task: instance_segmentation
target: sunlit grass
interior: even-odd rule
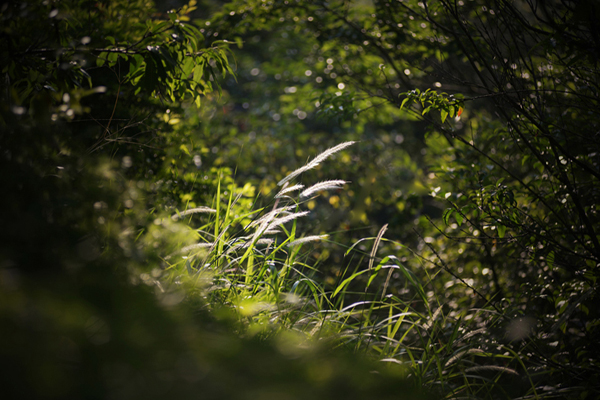
[[[312,235],[300,231],[298,222],[311,214],[305,207],[309,197],[324,190],[344,188],[345,180],[332,180],[310,185],[306,190],[302,184],[289,185],[293,179],[334,153],[350,146],[351,141],[329,149],[281,181],[282,189],[270,199],[255,198],[253,209],[243,210],[235,207],[241,195],[231,190],[221,192],[220,184],[212,206],[179,211],[171,219],[185,221],[195,235],[197,243],[188,244],[164,259],[168,265],[161,281],[183,287],[187,297],[199,298],[204,307],[217,313],[227,310],[226,315],[233,316],[241,335],[260,335],[267,337],[293,334],[296,345],[307,346],[318,342],[363,353],[381,362],[382,368],[398,368],[419,386],[431,389],[442,398],[471,398],[510,397],[503,389],[505,382],[516,377],[530,383],[525,395],[538,397],[531,377],[521,377],[522,372],[528,374],[517,353],[498,343],[481,340],[502,316],[489,309],[451,311],[443,295],[427,293],[422,280],[393,254],[380,254],[387,227],[383,226],[376,237],[364,238],[346,248],[344,271],[333,288],[324,284],[317,273],[318,266],[306,250],[320,241],[329,241],[329,235]],[[407,283],[408,289],[401,295],[393,293],[391,278],[395,272]],[[370,243],[370,253],[359,249],[358,243]],[[482,327],[475,322],[488,319],[488,324]]]

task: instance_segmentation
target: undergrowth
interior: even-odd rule
[[[243,192],[233,185],[223,188],[219,185],[212,206],[177,211],[169,220],[187,225],[195,243],[182,245],[172,254],[165,256],[166,268],[154,282],[162,293],[179,293],[219,316],[233,319],[242,336],[284,337],[288,346],[299,349],[317,344],[362,352],[381,362],[382,368],[397,368],[419,386],[429,388],[441,398],[532,398],[553,397],[556,393],[541,394],[535,376],[523,362],[523,354],[528,351],[527,344],[518,348],[498,334],[507,318],[502,311],[487,303],[481,308],[458,310],[451,308],[446,295],[425,290],[425,286],[434,279],[424,267],[418,274],[405,266],[395,254],[381,254],[384,242],[394,242],[385,237],[387,225],[383,226],[376,237],[363,238],[346,249],[344,266],[335,286],[329,289],[319,278],[318,265],[306,249],[315,246],[316,242],[329,240],[327,235],[308,235],[300,229],[300,220],[311,217],[306,203],[324,190],[341,190],[348,181],[334,180],[319,182],[307,187],[293,180],[355,142],[346,142],[325,151],[278,183],[279,191],[269,199],[254,198],[250,208],[237,206]],[[398,277],[405,282],[406,290],[391,290]],[[371,243],[369,252],[358,249],[361,242]],[[463,280],[464,287],[476,296],[478,292]]]

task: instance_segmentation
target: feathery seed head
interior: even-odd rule
[[[284,187],[275,197],[275,198],[279,198],[286,194],[294,191],[299,190],[304,188],[304,185],[301,184],[297,184],[289,187]]]
[[[286,216],[274,219],[267,227],[264,231],[269,231],[277,226],[282,225],[286,223],[301,217],[308,215],[311,211],[304,211],[302,212],[294,213]]]
[[[172,220],[177,220],[181,217],[191,214],[198,213],[216,213],[216,210],[213,209],[208,207],[203,206],[195,208],[186,210],[173,215],[171,217]]]
[[[311,235],[313,236],[309,236],[295,240],[287,244],[287,247],[291,248],[297,245],[309,242],[318,241],[319,241],[328,237],[330,235]]]
[[[311,161],[304,166],[292,172],[279,182],[277,186],[281,186],[295,177],[306,171],[314,168],[329,157],[334,154],[354,144],[354,141],[348,141],[350,142],[345,142],[331,148],[323,152],[316,157]]]
[[[347,183],[346,181],[342,180],[330,180],[326,181],[320,182],[306,189],[300,193],[300,198],[308,197],[314,193],[322,190],[341,189],[343,185]]]

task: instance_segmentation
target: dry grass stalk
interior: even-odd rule
[[[373,248],[370,255],[369,266],[369,270],[371,270],[373,266],[376,253],[382,238],[387,229],[388,225],[389,224],[385,224],[380,230],[375,240]]]

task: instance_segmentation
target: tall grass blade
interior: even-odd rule
[[[221,192],[220,187],[221,189],[221,177],[220,172],[222,171],[219,171],[219,175],[217,184],[217,188],[215,204],[216,215],[214,231],[214,235],[216,238],[219,237],[220,214],[220,212]]]
[[[358,276],[359,276],[369,271],[367,270],[361,270],[363,271],[356,272],[353,274],[348,278],[347,278],[343,281],[341,283],[335,290],[332,295],[332,297],[334,297],[342,290],[353,280]]]

